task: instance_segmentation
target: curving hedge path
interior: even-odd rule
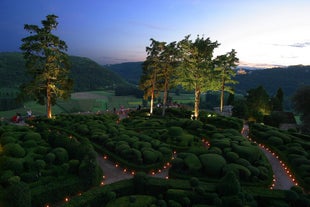
[[[270,163],[271,164],[274,175],[275,182],[274,183],[273,189],[288,190],[293,186],[295,185],[294,183],[286,172],[286,171],[282,166],[282,165],[278,159],[269,151],[263,147],[261,146],[259,146],[262,151],[265,155]],[[243,132],[241,132],[244,137],[248,138],[249,130],[249,126],[246,124],[244,124],[242,131]]]
[[[280,162],[272,153],[261,146],[260,147],[262,151],[265,155],[270,163],[271,164],[274,175],[275,182],[274,183],[273,189],[288,190],[293,186],[295,185],[282,166]],[[120,167],[116,167],[115,164],[108,160],[103,158],[103,156],[98,156],[97,160],[105,175],[105,179],[104,184],[108,184],[122,180],[131,178],[134,176],[129,172],[125,172],[123,171],[125,170]],[[168,175],[168,169],[166,169],[160,172],[152,176],[163,178],[166,178]],[[245,124],[243,127],[242,131],[242,135],[246,137],[248,137],[249,131],[249,127]]]

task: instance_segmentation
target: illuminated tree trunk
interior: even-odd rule
[[[154,85],[152,88],[151,96],[150,109],[150,114],[153,114],[153,110],[154,100]]]
[[[221,90],[220,105],[220,112],[223,112],[224,100],[224,95],[225,85],[225,81],[223,78]]]
[[[168,93],[168,86],[169,82],[167,78],[165,80],[164,88],[163,103],[162,116],[165,116],[166,107],[167,103]]]
[[[195,98],[194,113],[195,119],[197,119],[199,115],[199,110],[200,100],[200,96],[201,92],[200,89],[196,88],[195,91]]]
[[[48,81],[46,89],[46,108],[47,118],[51,118],[52,117],[52,113],[51,98],[51,92],[50,85],[49,81]]]

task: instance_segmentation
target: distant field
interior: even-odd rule
[[[114,91],[91,91],[85,92],[72,93],[71,98],[65,101],[60,99],[54,107],[53,105],[52,112],[54,114],[66,113],[79,112],[92,112],[105,111],[107,110],[112,111],[114,107],[118,110],[120,107],[129,108],[137,108],[140,104],[142,107],[142,99],[137,98],[133,96],[114,96]],[[26,116],[27,110],[31,109],[34,115],[40,116],[46,114],[45,110],[45,106],[40,105],[33,102],[28,102],[24,104],[24,107],[8,111],[0,111],[0,117],[4,117],[8,119],[18,113],[23,114],[21,115]],[[182,94],[178,96],[172,93],[168,95],[171,96],[174,102],[181,104],[186,104],[194,102],[194,94]]]

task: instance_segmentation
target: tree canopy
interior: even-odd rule
[[[306,133],[310,133],[310,106],[310,85],[299,88],[298,90],[297,90],[292,99],[293,106],[295,110],[301,114],[301,119],[303,122],[303,132]]]
[[[52,104],[56,103],[56,98],[68,98],[70,94],[73,85],[73,81],[68,77],[70,66],[68,56],[65,52],[67,49],[66,43],[58,37],[52,34],[52,30],[56,30],[58,23],[55,19],[59,18],[54,14],[46,16],[46,19],[41,21],[42,27],[34,25],[25,24],[24,29],[29,32],[31,35],[22,39],[23,43],[20,48],[23,52],[26,62],[25,64],[31,77],[31,81],[22,86],[22,95],[33,97],[39,103],[43,105],[46,104],[46,109],[47,117],[51,119],[52,113]]]

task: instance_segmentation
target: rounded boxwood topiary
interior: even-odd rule
[[[51,164],[52,163],[55,161],[56,157],[57,156],[53,153],[52,152],[48,153],[45,157],[45,160],[46,162]]]
[[[63,148],[59,147],[57,148],[56,148],[52,151],[55,155],[56,157],[55,162],[59,164],[62,164],[68,161],[68,157],[69,158],[67,150]]]
[[[199,158],[201,162],[205,172],[207,175],[215,177],[221,176],[223,167],[226,165],[226,160],[221,155],[215,154],[202,154],[204,155],[200,155]]]
[[[169,131],[168,132],[170,136],[179,136],[183,134],[183,129],[181,127],[173,126],[168,129]]]
[[[271,136],[268,138],[268,142],[273,146],[278,146],[283,145],[283,140],[281,138],[273,136]]]
[[[157,154],[155,153],[156,152],[150,149],[147,149],[142,152],[143,162],[146,164],[151,164],[156,162],[158,158]]]
[[[4,146],[4,154],[10,156],[18,158],[24,157],[26,153],[24,149],[18,144],[14,143],[9,143],[5,145]]]
[[[184,165],[188,167],[189,171],[194,172],[198,171],[200,170],[202,166],[200,161],[198,157],[195,154],[189,153],[188,154],[184,159]]]
[[[237,153],[233,152],[229,151],[231,152],[227,152],[225,157],[227,161],[232,162],[236,162],[238,160],[239,156]]]
[[[14,137],[9,135],[5,136],[2,135],[0,139],[0,141],[1,145],[5,145],[9,143],[14,143],[18,140]]]

